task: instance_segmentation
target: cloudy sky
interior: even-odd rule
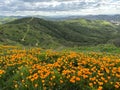
[[[94,15],[101,14],[120,14],[120,0],[0,0],[0,15],[8,15],[6,16],[12,15],[16,15],[14,16],[20,15],[24,16],[25,15],[36,15],[49,16],[68,15],[90,15],[90,14]]]

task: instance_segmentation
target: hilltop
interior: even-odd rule
[[[85,46],[92,45],[96,45],[101,44],[112,43],[118,40],[120,29],[119,31],[119,26],[117,26],[109,22],[101,20],[95,20],[79,19],[75,19],[59,21],[53,21],[37,18],[25,17],[27,18],[18,19],[8,23],[0,25],[0,43],[3,44],[17,45],[32,46],[40,46],[45,48],[50,47],[67,47],[80,46],[87,45]]]

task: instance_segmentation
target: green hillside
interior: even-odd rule
[[[18,18],[12,17],[0,17],[0,24],[5,24],[5,23],[13,21],[17,19]]]
[[[90,45],[94,45],[110,43],[116,42],[119,43],[118,41],[119,39],[119,35],[120,29],[119,31],[119,26],[116,26],[110,23],[105,21],[95,20],[94,21],[83,19],[77,19],[61,21],[51,21],[45,20],[38,18],[33,18],[30,17],[26,18],[20,19],[4,24],[0,25],[0,43],[5,44],[16,45],[35,46],[40,46],[45,48],[54,47],[61,47],[66,46],[64,47],[81,46],[86,45],[86,46]]]

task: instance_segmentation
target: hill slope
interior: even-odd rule
[[[104,21],[98,21],[100,20],[94,21],[82,19],[59,21],[49,21],[37,18],[33,18],[29,17],[27,18],[19,19],[0,26],[0,43],[5,44],[17,44],[33,46],[50,47],[66,46],[70,46],[89,45],[94,45],[107,43],[112,41],[119,36],[118,33],[119,32],[118,26],[116,26],[108,22]]]
[[[13,21],[18,18],[14,17],[1,17],[0,15],[0,24],[2,24]]]

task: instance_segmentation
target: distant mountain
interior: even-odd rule
[[[34,18],[28,17],[26,18],[18,19],[8,23],[0,25],[0,43],[3,44],[7,44],[16,45],[16,44],[20,45],[35,46],[40,46],[45,48],[54,47],[58,47],[62,46],[69,47],[85,45],[96,45],[100,44],[111,43],[115,41],[120,35],[119,36],[120,31],[119,26],[117,26],[109,22],[101,20],[93,20],[79,19],[75,19],[59,21],[51,21],[38,18]]]
[[[82,18],[90,20],[104,20],[112,22],[120,22],[120,15],[118,14],[114,15],[81,15],[75,16],[77,15],[71,16],[58,16],[60,15],[56,16],[42,16],[38,15],[32,16],[0,16],[0,23],[5,23],[9,21],[13,21],[13,20],[27,17],[33,17],[42,18],[42,19],[55,21],[58,20],[59,21],[60,20],[64,20],[77,19]]]
[[[118,14],[119,15],[115,14],[117,15],[85,15],[81,16],[83,15],[74,16],[70,16],[58,17],[51,17],[51,19],[62,20],[76,19],[79,18],[77,19],[82,18],[90,20],[100,20],[113,21],[119,21],[120,23],[120,15]]]
[[[87,19],[92,20],[100,20],[113,21],[119,21],[120,23],[120,15],[86,15],[88,16],[83,16],[81,17]]]

